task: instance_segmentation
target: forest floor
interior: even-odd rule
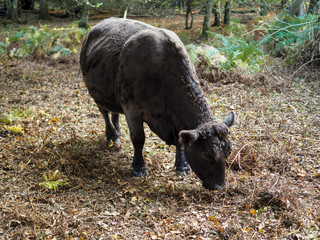
[[[223,119],[231,109],[238,113],[238,124],[231,129],[233,152],[227,161],[226,186],[216,191],[205,190],[194,173],[184,177],[176,177],[174,169],[175,148],[165,144],[145,126],[146,136],[144,154],[151,176],[137,178],[132,176],[131,164],[133,151],[124,117],[121,117],[122,143],[121,147],[106,144],[104,133],[104,121],[83,83],[77,57],[59,63],[53,60],[34,61],[26,59],[0,59],[0,115],[12,124],[0,124],[0,239],[320,239],[320,72],[304,69],[294,74],[292,69],[282,69],[276,65],[267,67],[261,75],[246,75],[235,72],[208,71],[198,68],[199,76],[211,74],[215,76],[216,82],[201,81],[208,101],[216,118]],[[44,187],[51,180],[60,181],[60,187],[54,191]]]

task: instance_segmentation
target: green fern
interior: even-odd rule
[[[49,171],[48,174],[43,173],[44,181],[38,184],[41,185],[39,186],[46,188],[47,188],[56,192],[60,187],[64,186],[69,185],[69,184],[66,179],[59,171],[60,170],[57,170],[52,173],[53,172]]]
[[[291,63],[296,61],[302,56],[304,52],[306,47],[312,45],[316,41],[316,37],[319,33],[318,16],[312,15],[304,15],[300,17],[291,17],[290,15],[282,13],[270,25],[269,31],[267,35],[261,40],[260,45],[265,47],[269,54],[275,56],[283,56],[287,57],[286,60],[287,63]],[[319,47],[317,47],[318,53],[319,51]]]
[[[220,34],[211,33],[212,41],[212,45],[216,46],[219,51],[227,57],[227,61],[221,64],[221,68],[228,70],[235,68],[245,71],[252,72],[259,72],[264,63],[263,54],[257,43],[253,41],[247,42],[244,38],[240,37],[232,36],[223,36]]]
[[[0,43],[0,57],[2,57],[6,55],[7,53],[7,45],[1,42]]]
[[[192,62],[195,66],[197,66],[199,62],[199,60],[197,52],[197,46],[193,44],[190,44],[186,46],[186,48],[188,52],[190,58]]]
[[[27,57],[34,55],[39,49],[43,55],[48,56],[52,56],[53,58],[57,58],[61,56],[68,56],[74,53],[77,53],[81,42],[87,33],[86,30],[75,28],[74,23],[66,28],[59,29],[55,28],[51,28],[48,26],[44,26],[40,28],[33,26],[22,28],[14,34],[8,36],[8,44],[6,45],[0,44],[0,56],[8,53],[3,50],[7,46],[10,50],[8,54],[12,57],[18,58]]]
[[[215,66],[220,67],[223,69],[229,70],[237,68],[238,69],[247,72],[259,72],[264,64],[264,60],[262,52],[256,42],[247,42],[244,38],[233,36],[223,36],[220,34],[210,33],[211,45],[198,46],[191,44],[186,47],[189,53],[190,58],[196,66],[199,62],[200,55],[205,61],[208,66]]]
[[[49,114],[45,113],[45,111],[37,109],[33,108],[35,107],[31,107],[25,110],[21,109],[13,109],[6,113],[3,113],[0,117],[0,123],[5,124],[12,124],[16,122],[18,122],[22,119],[29,120],[31,120],[39,118],[43,116],[49,116]]]

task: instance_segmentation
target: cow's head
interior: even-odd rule
[[[228,137],[229,133],[229,129],[235,122],[236,116],[234,110],[228,115],[223,122],[211,121],[201,125],[197,128],[193,130],[184,130],[179,133],[180,142],[183,143],[186,159],[191,168],[202,181],[205,188],[212,190],[216,189],[224,185],[225,175],[225,160],[231,153],[232,145]]]

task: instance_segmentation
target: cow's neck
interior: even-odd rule
[[[194,78],[188,77],[180,80],[178,85],[170,87],[169,93],[170,93],[167,104],[170,111],[172,115],[171,117],[177,130],[182,130],[195,129],[200,125],[204,123],[209,121],[214,120],[214,118],[207,102],[205,98],[202,90],[198,83],[194,81]]]

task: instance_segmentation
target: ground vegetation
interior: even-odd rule
[[[129,11],[127,17],[142,20],[158,27],[164,27],[176,32],[186,45],[211,108],[217,118],[224,116],[231,110],[237,111],[238,124],[230,130],[234,150],[227,160],[226,186],[216,191],[210,191],[203,188],[200,181],[193,173],[183,177],[176,177],[174,169],[174,148],[166,145],[145,125],[147,137],[144,154],[150,173],[148,177],[133,178],[131,166],[133,151],[124,117],[120,121],[123,135],[121,147],[106,143],[103,119],[83,83],[78,61],[80,47],[87,30],[78,28],[75,22],[53,16],[51,21],[39,20],[37,14],[22,15],[21,19],[28,19],[28,25],[21,25],[5,20],[0,33],[0,236],[4,239],[228,239],[320,239],[320,233],[320,91],[319,52],[318,45],[319,27],[316,15],[291,16],[287,14],[270,13],[270,3],[266,1],[268,16],[260,16],[259,11],[240,13],[231,12],[231,21],[228,27],[211,27],[207,40],[199,41],[204,15],[194,14],[193,28],[186,31],[184,14],[160,15],[159,8],[155,8],[159,16],[134,16]],[[99,13],[90,13],[89,22],[92,27],[102,16],[109,16],[104,10]],[[290,1],[277,1],[281,4],[291,5]]]

